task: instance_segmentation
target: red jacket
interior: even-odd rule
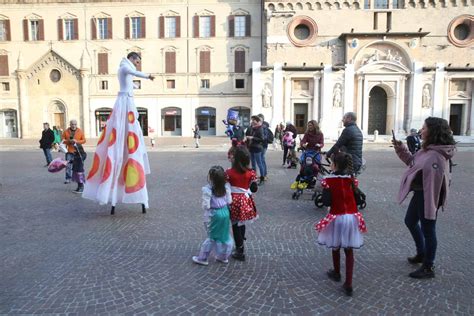
[[[358,209],[355,200],[353,187],[352,184],[357,187],[357,180],[349,175],[330,175],[326,177],[321,182],[323,189],[323,201],[326,206],[326,204],[330,205],[330,214],[336,215],[351,214],[357,213]],[[330,197],[330,203],[328,203],[328,197]]]

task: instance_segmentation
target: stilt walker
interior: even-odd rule
[[[99,139],[93,159],[92,166],[87,176],[87,179],[82,197],[99,202],[101,205],[111,203],[112,207],[110,214],[114,215],[116,203],[136,203],[142,205],[142,212],[146,213],[148,207],[148,195],[146,185],[146,174],[150,173],[149,163],[142,131],[138,121],[138,113],[134,104],[133,87],[133,76],[153,80],[153,76],[137,71],[136,67],[141,63],[141,58],[137,53],[131,52],[122,60],[118,73],[120,88],[113,110],[108,119]]]

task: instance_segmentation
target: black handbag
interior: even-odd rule
[[[354,185],[354,183],[352,180],[352,186],[356,203],[359,209],[364,209],[366,206],[366,196],[364,192]]]

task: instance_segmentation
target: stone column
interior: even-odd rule
[[[362,111],[363,97],[363,92],[364,76],[362,75],[358,75],[358,85],[357,100],[357,104],[355,108],[356,109],[357,117],[357,123],[362,129],[362,123],[363,115]]]
[[[332,97],[333,82],[332,77],[332,65],[325,64],[324,67],[322,80],[321,97],[321,103],[322,103],[320,116],[321,116],[320,128],[325,132],[323,133],[328,134],[328,137],[337,138],[337,126],[331,126],[331,119]]]
[[[293,118],[291,115],[292,111],[291,110],[291,78],[288,76],[285,77],[284,97],[284,121],[292,121],[294,124],[293,120]]]
[[[345,67],[344,82],[345,80],[344,87],[344,103],[343,107],[344,109],[344,113],[349,112],[354,112],[354,65],[352,64],[346,64]]]
[[[398,88],[399,94],[399,101],[397,105],[399,107],[398,110],[398,119],[397,126],[396,126],[398,134],[403,135],[405,135],[404,127],[404,123],[405,101],[405,87],[406,77],[402,76],[399,81],[397,81]]]
[[[367,77],[365,77],[363,83],[363,95],[362,116],[362,125],[361,129],[365,137],[368,135],[368,126],[369,106],[369,96],[368,81]]]
[[[433,111],[432,115],[438,117],[442,117],[443,115],[443,104],[444,84],[445,84],[444,80],[445,74],[444,67],[444,63],[436,63],[435,82],[434,81],[433,94]]]
[[[252,62],[252,107],[251,112],[252,114],[256,114],[261,113],[262,105],[262,98],[261,93],[262,89],[261,78],[261,72],[260,70],[261,66],[261,62]],[[275,96],[274,99],[275,101]]]
[[[471,80],[471,97],[470,104],[467,104],[469,110],[468,114],[469,116],[469,120],[466,134],[469,136],[473,136],[474,132],[474,80]]]
[[[319,94],[320,86],[320,76],[316,74],[313,78],[314,82],[313,87],[313,95],[312,114],[312,119],[317,121],[318,123],[320,119],[319,106],[319,100],[320,92]]]
[[[410,90],[410,95],[408,111],[407,129],[409,130],[413,127],[419,129],[422,124],[422,89],[423,91],[422,73],[423,63],[419,62],[413,62],[413,74],[411,79]]]
[[[19,133],[18,138],[26,138],[30,136],[29,127],[29,106],[27,90],[27,79],[25,70],[21,69],[17,69],[16,73],[17,73],[18,86],[19,96],[19,127],[18,129]]]
[[[281,63],[274,63],[273,82],[273,89],[272,93],[273,103],[272,102],[273,110],[271,124],[272,127],[277,127],[275,126],[283,120],[283,102],[284,98],[283,89],[283,72]]]

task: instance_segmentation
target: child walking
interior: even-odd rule
[[[357,207],[354,195],[354,189],[357,185],[357,180],[353,177],[352,162],[351,155],[341,152],[333,155],[331,167],[333,173],[325,178],[321,183],[323,187],[323,204],[330,207],[328,215],[315,225],[316,230],[319,232],[318,243],[332,249],[333,269],[328,270],[327,274],[330,279],[338,282],[341,280],[340,265],[340,248],[344,249],[346,265],[346,277],[343,289],[347,296],[351,296],[353,292],[352,283],[354,264],[354,258],[353,249],[359,249],[363,244],[363,237],[361,233],[365,233],[367,231],[365,222]]]
[[[245,261],[244,247],[246,223],[252,222],[258,217],[256,207],[252,196],[258,189],[257,179],[255,171],[250,168],[250,154],[245,146],[237,146],[234,151],[232,159],[232,167],[226,171],[227,179],[231,186],[232,197],[231,214],[232,227],[236,248],[232,255],[235,260]]]
[[[226,181],[226,174],[224,170],[221,166],[214,166],[209,170],[208,177],[208,185],[202,187],[202,207],[204,211],[204,222],[208,238],[202,243],[199,255],[192,257],[193,262],[202,265],[208,265],[208,258],[213,249],[216,254],[216,261],[227,264],[233,247],[233,242],[230,233],[230,218],[228,206],[232,201],[230,185]]]

